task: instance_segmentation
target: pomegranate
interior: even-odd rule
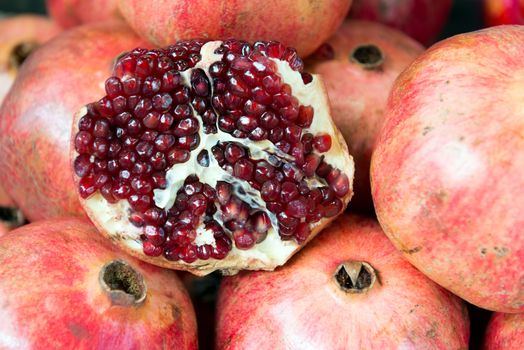
[[[447,21],[453,2],[452,0],[355,0],[349,14],[349,18],[368,20],[380,22],[400,30],[422,43],[426,45],[430,44],[435,40],[442,30]]]
[[[337,27],[341,24],[351,5],[352,0],[324,0],[264,1],[252,0],[238,1],[216,0],[167,0],[159,2],[155,0],[118,0],[121,13],[134,30],[150,42],[160,46],[170,45],[177,40],[194,38],[221,39],[237,38],[249,41],[262,40],[275,40],[296,48],[301,57],[311,53],[336,31]]]
[[[0,182],[28,219],[32,221],[64,215],[84,215],[78,201],[69,165],[69,141],[74,113],[81,107],[84,101],[94,98],[103,92],[104,85],[102,78],[111,71],[113,58],[123,51],[144,43],[122,23],[109,23],[86,26],[64,33],[37,51],[24,64],[16,81],[0,111]]]
[[[349,206],[363,212],[372,213],[373,209],[369,180],[369,173],[371,154],[384,118],[383,113],[390,88],[397,77],[423,50],[422,46],[402,33],[377,23],[355,20],[345,21],[334,36],[314,54],[306,64],[313,72],[322,75],[331,101],[333,119],[341,131],[355,160],[354,196]]]
[[[117,6],[117,0],[46,0],[46,4],[48,12],[52,18],[54,18],[58,24],[65,28],[69,28],[86,23],[100,22],[115,19],[122,19]]]
[[[54,219],[31,224],[18,229],[0,239],[0,289],[2,293],[0,332],[0,348],[23,349],[197,349],[196,322],[190,299],[181,282],[172,271],[160,269],[127,256],[101,237],[89,222],[78,219]]]
[[[321,78],[302,72],[303,64],[296,51],[277,42],[209,41],[192,40],[179,42],[165,49],[135,49],[119,60],[111,77],[106,82],[106,96],[88,105],[78,115],[72,139],[74,154],[73,164],[82,205],[97,227],[132,254],[159,266],[185,270],[201,275],[220,269],[227,273],[234,273],[241,269],[271,269],[283,263],[345,208],[352,194],[353,162],[341,135],[331,119],[327,96]]]
[[[507,24],[524,24],[524,0],[484,0],[484,16],[486,25],[493,26]]]
[[[35,15],[19,15],[0,20],[0,105],[12,84],[20,66],[29,55],[32,52],[40,45],[61,32],[57,25],[46,17]]]
[[[466,349],[468,344],[469,324],[466,307],[459,299],[429,280],[403,259],[387,239],[375,221],[345,214],[337,220],[287,265],[273,272],[243,272],[237,276],[224,278],[219,292],[217,310],[216,349],[429,349]]]
[[[433,280],[469,302],[486,309],[507,312],[524,312],[524,241],[520,232],[524,223],[521,213],[524,208],[524,177],[520,176],[524,165],[524,108],[520,107],[524,82],[524,26],[501,26],[453,37],[437,44],[420,56],[397,80],[390,94],[386,111],[386,120],[372,158],[371,171],[371,188],[378,218],[385,232],[393,242],[415,266]]]
[[[520,350],[524,348],[524,314],[514,314],[494,313],[489,322],[486,332],[483,347],[486,350]]]

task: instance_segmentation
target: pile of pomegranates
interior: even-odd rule
[[[49,16],[24,14],[0,20],[0,349],[477,349],[522,349],[524,342],[524,176],[524,26],[499,24],[524,24],[522,0],[480,0],[467,5],[488,28],[471,32],[457,31],[457,23],[443,31],[453,5],[463,10],[464,2],[417,0],[303,0],[291,1],[163,0],[45,0]],[[454,30],[459,34],[436,43],[438,38]]]

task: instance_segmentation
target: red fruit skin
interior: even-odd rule
[[[58,34],[61,30],[54,22],[44,16],[34,15],[19,15],[0,20],[0,105],[9,90],[18,71],[18,67],[14,67],[10,61],[13,49],[18,45],[24,43],[33,43],[42,44]]]
[[[181,282],[173,272],[148,265],[126,255],[100,236],[89,222],[77,218],[43,221],[25,226],[0,239],[0,282],[1,298],[0,347],[42,349],[197,349],[196,323],[190,299]],[[115,305],[99,285],[99,273],[103,266],[116,259],[123,260],[143,275],[147,289],[146,301],[137,306]]]
[[[524,83],[524,26],[500,26],[476,32],[456,36],[436,44],[417,59],[397,80],[390,94],[386,111],[386,121],[372,158],[371,173],[372,192],[378,219],[387,235],[408,260],[431,279],[471,303],[483,308],[505,312],[524,312],[524,286],[521,282],[524,269],[524,241],[521,233],[524,222],[521,212],[524,207],[524,178],[521,173],[524,166],[524,111],[522,107]]]
[[[47,10],[51,17],[64,28],[69,28],[87,23],[101,22],[116,19],[122,19],[117,6],[117,0],[46,0],[46,4]]]
[[[484,12],[485,24],[488,26],[494,26],[506,24],[524,24],[524,0],[484,0]]]
[[[389,91],[398,75],[424,50],[420,44],[402,33],[380,24],[371,22],[355,20],[347,20],[327,43],[334,49],[335,55],[333,60],[312,61],[308,64],[313,73],[322,75],[328,91],[332,108],[333,119],[345,138],[350,153],[353,157],[355,162],[354,195],[349,207],[361,212],[372,213],[374,209],[370,191],[369,172],[371,157],[380,129],[384,121],[384,111]],[[385,57],[383,63],[371,69],[365,67],[352,57],[354,50],[362,46],[371,45],[376,46]]]
[[[257,40],[274,40],[295,48],[301,57],[309,55],[324,41],[331,36],[342,22],[351,5],[352,0],[322,0],[314,1],[304,0],[269,2],[255,0],[237,1],[215,0],[185,0],[181,1],[167,0],[118,0],[121,13],[134,30],[155,45],[166,46],[180,39],[207,38],[216,40],[234,38],[253,42]]]
[[[31,221],[47,218],[70,215],[84,215],[78,200],[69,161],[69,142],[74,116],[86,102],[104,95],[104,78],[110,76],[114,58],[122,52],[145,44],[122,22],[88,25],[66,32],[36,52],[25,62],[15,83],[0,111],[0,181],[27,218]]]
[[[488,325],[484,340],[483,349],[488,350],[519,350],[524,348],[524,314],[512,314],[494,313]]]
[[[398,29],[425,45],[429,45],[435,40],[442,30],[447,21],[453,2],[452,0],[355,0],[349,14],[349,18],[376,21]]]
[[[216,349],[401,349],[467,349],[469,334],[469,324],[466,307],[459,299],[432,282],[410,265],[394,248],[374,221],[345,214],[338,219],[285,266],[273,272],[240,273],[236,276],[224,278],[219,295],[217,310]],[[368,262],[378,274],[378,280],[372,288],[363,294],[348,294],[340,289],[332,277],[339,265],[348,260]]]

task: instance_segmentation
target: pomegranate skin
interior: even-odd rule
[[[101,22],[116,19],[122,19],[117,6],[117,0],[46,0],[46,6],[49,14],[53,18],[64,28],[69,28],[87,23]]]
[[[443,28],[448,18],[453,2],[452,0],[440,0],[436,1],[432,0],[355,0],[349,15],[350,18],[375,21],[399,29],[420,42],[425,45],[432,44]]]
[[[28,45],[27,49],[32,49],[37,45],[42,44],[58,34],[61,30],[54,22],[44,16],[32,15],[19,15],[0,20],[0,105],[8,92],[18,71],[19,65],[24,57],[19,57],[20,51],[25,55],[27,50],[19,50],[21,45]]]
[[[43,221],[25,226],[0,239],[0,286],[2,302],[0,308],[2,319],[0,323],[0,347],[14,348],[47,349],[69,348],[80,349],[147,349],[197,349],[195,316],[189,297],[181,282],[173,272],[157,268],[134,259],[117,250],[112,244],[100,237],[89,222],[79,219],[61,219]],[[130,280],[136,293],[142,299],[138,301],[129,294],[130,300],[118,297],[116,290],[123,294],[122,287],[112,286],[113,295],[107,294],[108,285],[103,282],[107,278],[114,278],[114,284]],[[117,275],[122,264],[128,268],[121,273],[126,277],[111,277],[109,272],[103,273],[105,266],[112,266]],[[129,275],[136,276],[142,285],[130,279]]]
[[[0,111],[0,150],[3,155],[0,160],[0,181],[27,218],[31,221],[47,218],[70,215],[84,215],[79,203],[69,164],[69,141],[74,116],[85,102],[102,94],[104,90],[104,80],[111,72],[114,58],[122,52],[144,44],[124,23],[109,23],[88,25],[64,33],[33,54],[23,66],[17,79]]]
[[[484,12],[485,24],[488,26],[494,26],[506,24],[524,24],[524,0],[484,0]]]
[[[418,348],[425,349],[467,349],[469,334],[469,323],[465,306],[459,299],[432,282],[405,261],[383,234],[376,221],[347,215],[340,218],[287,265],[273,272],[242,273],[237,276],[224,278],[218,298],[217,349],[377,349]],[[378,278],[367,291],[351,293],[342,290],[333,276],[342,262],[359,261],[369,264]]]
[[[378,218],[385,232],[406,258],[431,279],[471,303],[483,308],[505,312],[524,312],[524,287],[522,283],[524,264],[524,243],[521,232],[524,223],[521,212],[524,207],[524,178],[520,175],[524,164],[524,140],[521,136],[524,129],[524,111],[520,105],[524,83],[524,61],[521,54],[524,49],[524,26],[500,26],[453,37],[437,44],[420,56],[397,80],[390,94],[386,111],[386,120],[372,158],[371,171],[372,193]]]
[[[370,191],[369,172],[371,157],[377,137],[384,120],[384,111],[389,91],[398,75],[424,50],[420,44],[402,33],[378,23],[348,19],[327,42],[334,50],[334,59],[323,60],[313,59],[308,63],[313,73],[322,75],[327,88],[331,103],[333,119],[341,131],[355,162],[354,196],[349,206],[361,212],[372,213],[374,209]],[[367,49],[372,50],[371,55],[358,56]]]
[[[351,5],[352,0],[327,0],[311,1],[307,0],[268,2],[254,0],[242,1],[208,0],[177,1],[169,0],[119,0],[119,7],[123,16],[135,31],[154,44],[161,46],[169,45],[180,39],[207,38],[216,40],[234,38],[253,42],[257,40],[274,40],[297,49],[300,56],[305,57],[314,51],[319,45],[333,34],[342,22]]]
[[[524,348],[524,314],[512,314],[494,313],[488,325],[484,340],[483,349],[488,350],[519,350]]]

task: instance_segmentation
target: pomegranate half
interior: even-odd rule
[[[355,163],[354,195],[349,208],[372,214],[373,208],[369,179],[369,172],[371,157],[379,131],[384,121],[384,111],[389,91],[398,75],[423,51],[423,47],[414,40],[400,32],[378,23],[348,19],[314,56],[305,63],[313,73],[321,75],[325,83],[331,103],[333,119],[343,135],[347,143],[350,154],[354,157]]]
[[[349,18],[376,21],[398,29],[425,45],[431,44],[435,40],[442,30],[447,21],[453,2],[452,0],[355,0],[349,14]]]
[[[271,269],[286,262],[290,256],[344,210],[352,194],[353,163],[343,139],[331,118],[327,95],[320,79],[302,71],[303,63],[295,51],[277,42],[209,41],[180,41],[166,49],[135,49],[119,60],[111,77],[106,82],[106,96],[84,108],[78,115],[72,139],[73,163],[82,205],[97,227],[132,254],[156,265],[191,271],[196,274],[206,274],[218,269],[232,274],[241,269]]]
[[[435,45],[419,57],[397,80],[390,94],[386,114],[386,120],[372,158],[371,173],[372,193],[378,218],[385,232],[406,258],[431,279],[471,303],[486,309],[505,312],[524,312],[524,240],[522,235],[524,202],[524,178],[521,173],[524,166],[524,55],[524,26],[499,26],[450,38]]]
[[[224,278],[220,289],[217,308],[216,349],[440,349],[466,349],[468,345],[469,325],[466,307],[461,300],[428,279],[402,258],[385,236],[377,223],[371,220],[344,214],[286,265],[272,272],[243,272],[237,276]]]
[[[68,215],[84,215],[77,198],[69,161],[69,143],[74,114],[78,111],[86,100],[90,100],[103,93],[105,76],[111,73],[114,58],[121,53],[143,43],[125,24],[116,22],[81,27],[65,32],[34,53],[23,65],[17,78],[0,111],[0,183],[30,221]]]
[[[336,31],[337,27],[341,24],[351,5],[352,0],[318,0],[270,1],[248,0],[239,1],[221,0],[118,0],[121,13],[132,28],[150,42],[160,46],[170,45],[178,40],[200,38],[219,40],[234,38],[250,41],[263,40],[275,40],[297,49],[300,55],[305,57],[311,53]]]
[[[524,348],[524,314],[512,314],[494,313],[488,324],[488,325],[484,339],[483,349],[488,350],[519,350]]]
[[[49,14],[58,24],[64,28],[69,28],[87,23],[102,22],[117,19],[122,19],[117,4],[117,0],[46,0],[46,6]]]
[[[494,26],[508,24],[518,24],[520,25],[524,24],[524,0],[484,0],[484,15],[486,26]]]
[[[14,231],[0,239],[0,288],[1,292],[0,315],[0,349],[197,349],[195,316],[190,299],[181,282],[173,272],[149,265],[125,255],[100,236],[89,222],[78,219],[61,219],[43,221],[27,225]]]

